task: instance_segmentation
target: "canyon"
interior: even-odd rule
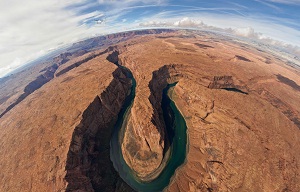
[[[133,31],[97,37],[73,44],[64,51],[8,77],[0,80],[0,191],[151,191],[148,186],[161,184],[161,188],[152,191],[293,191],[300,191],[300,93],[300,70],[272,52],[245,41],[209,31],[158,29],[154,30]],[[180,138],[185,132],[187,140],[183,143],[185,154],[181,155],[183,160],[166,179],[158,180],[168,169],[168,165],[177,159],[172,157]],[[117,167],[125,163],[129,171],[123,174]],[[185,126],[176,126],[181,116]],[[143,184],[138,188],[132,184],[133,180]],[[165,97],[170,99],[165,109]],[[118,156],[113,148],[119,147]],[[131,181],[126,179],[126,174],[130,174]],[[171,101],[173,108],[169,107]]]

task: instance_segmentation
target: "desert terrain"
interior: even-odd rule
[[[144,191],[133,187],[116,169],[112,160],[111,139],[123,108],[134,87],[135,94],[126,114],[119,139],[122,158],[131,169],[130,173],[139,181],[151,184],[163,171],[169,156],[168,149],[172,149],[172,142],[167,138],[169,134],[163,116],[162,103],[163,91],[169,84],[177,83],[168,94],[185,120],[187,137],[185,161],[176,169],[162,190],[172,192],[181,191],[202,192],[221,191],[287,191],[296,192],[300,190],[300,69],[266,48],[259,47],[242,40],[216,33],[205,31],[177,30],[147,30],[121,33],[92,39],[75,44],[55,57],[29,67],[15,74],[0,80],[0,191]]]

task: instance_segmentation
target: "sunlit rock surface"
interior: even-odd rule
[[[300,191],[300,91],[300,72],[296,65],[287,65],[288,61],[279,57],[271,50],[261,50],[256,43],[238,41],[222,35],[209,32],[192,31],[150,30],[111,35],[75,44],[63,53],[46,61],[31,66],[16,74],[4,79],[0,79],[0,191],[134,191],[119,176],[113,167],[109,157],[109,143],[115,121],[124,101],[130,90],[131,82],[116,64],[128,67],[136,80],[136,94],[122,142],[122,153],[126,162],[142,180],[152,180],[164,167],[160,165],[167,154],[164,150],[169,145],[165,139],[165,128],[161,118],[160,104],[162,89],[169,83],[178,82],[173,90],[172,98],[185,118],[188,129],[188,149],[185,163],[177,171],[164,191]]]

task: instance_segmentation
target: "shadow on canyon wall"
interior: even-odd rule
[[[131,87],[131,80],[126,77],[122,69],[118,68],[113,73],[114,78],[108,87],[101,95],[96,97],[83,113],[81,122],[76,127],[73,134],[68,155],[66,169],[67,173],[65,178],[68,183],[66,191],[73,191],[77,190],[106,192],[115,191],[129,192],[133,191],[119,176],[110,160],[110,141],[114,125],[116,122],[118,115]]]

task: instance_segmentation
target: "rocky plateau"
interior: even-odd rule
[[[168,150],[171,146],[170,133],[166,128],[161,107],[163,89],[169,84],[177,82],[169,95],[184,118],[187,126],[187,151],[185,161],[175,172],[169,184],[163,190],[167,192],[187,191],[196,192],[235,191],[300,192],[300,71],[280,58],[274,56],[271,52],[221,34],[204,31],[158,29],[120,33],[98,37],[76,43],[60,54],[29,66],[22,71],[0,80],[0,191],[36,191],[40,192],[57,191],[98,192],[113,191],[131,192],[135,190],[122,179],[111,161],[110,144],[115,125],[123,106],[132,90],[133,82],[128,73],[129,70],[136,82],[134,99],[120,139],[122,154],[127,164],[138,179],[144,182],[150,182],[162,172],[169,156]]]

